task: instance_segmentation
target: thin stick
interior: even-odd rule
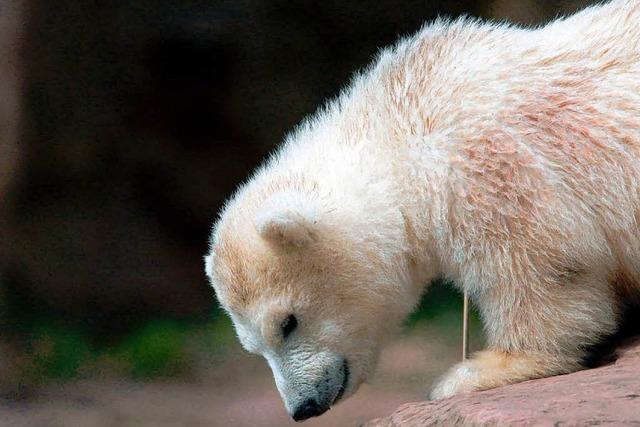
[[[463,297],[463,329],[462,352],[462,359],[466,360],[468,355],[469,339],[469,329],[468,325],[469,309],[469,300],[467,291],[465,289]]]

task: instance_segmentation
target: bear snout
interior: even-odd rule
[[[341,399],[344,395],[349,382],[349,369],[347,359],[341,358],[337,364],[341,368],[329,368],[325,369],[323,378],[317,382],[313,388],[302,390],[298,390],[297,395],[300,403],[293,404],[290,402],[290,414],[295,421],[303,421],[309,418],[321,415],[327,411]]]
[[[303,421],[309,418],[321,415],[329,409],[328,405],[327,407],[320,407],[316,401],[312,399],[308,399],[295,409],[292,416],[294,421],[298,422]]]

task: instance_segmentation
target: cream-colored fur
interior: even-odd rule
[[[578,370],[586,348],[616,330],[621,302],[638,296],[640,275],[640,1],[615,0],[532,31],[468,19],[438,21],[382,52],[372,66],[356,76],[347,90],[292,133],[282,148],[230,200],[215,227],[206,267],[221,303],[233,318],[244,346],[267,356],[289,411],[327,375],[347,378],[345,396],[370,377],[380,347],[417,303],[427,282],[444,275],[469,292],[483,319],[490,348],[449,371],[434,388],[433,398]],[[279,326],[289,313],[298,316],[298,329],[285,340]],[[337,368],[338,360],[348,361],[349,375]],[[332,367],[332,374],[323,374],[321,367]]]

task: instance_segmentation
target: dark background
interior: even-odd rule
[[[94,377],[96,371],[118,372],[131,378],[181,375],[196,363],[181,348],[185,338],[221,320],[215,297],[204,276],[202,260],[213,220],[224,201],[296,123],[341,89],[354,71],[368,64],[379,49],[412,32],[438,15],[455,17],[463,14],[533,25],[586,5],[587,1],[480,0],[388,1],[201,1],[175,0],[99,1],[5,1],[0,8],[6,17],[8,3],[21,5],[22,15],[0,23],[13,28],[21,65],[13,68],[20,87],[21,122],[15,121],[17,138],[3,137],[2,145],[14,147],[9,186],[0,186],[0,336],[11,359],[6,361],[8,395],[14,399],[23,390],[55,381]],[[457,296],[445,290],[436,290],[427,309],[457,311]],[[216,352],[231,332],[207,334],[205,353]],[[102,360],[105,355],[132,364],[122,372]],[[136,366],[145,356],[153,359],[150,366]]]
[[[504,1],[503,9],[486,1],[435,1],[379,2],[339,1],[305,2],[275,1],[60,1],[31,2],[24,54],[25,67],[24,118],[20,147],[21,159],[11,193],[2,205],[9,213],[9,237],[2,242],[5,297],[107,333],[127,328],[151,315],[204,318],[215,308],[215,301],[203,275],[202,261],[211,224],[223,201],[297,122],[339,91],[353,72],[369,63],[378,50],[439,15],[509,16],[525,23],[536,22],[573,8],[572,2],[538,2],[539,9]]]

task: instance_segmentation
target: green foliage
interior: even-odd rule
[[[139,380],[185,375],[200,362],[206,364],[217,363],[226,356],[229,348],[237,347],[235,333],[229,318],[217,310],[206,321],[192,322],[162,319],[152,320],[115,341],[111,340],[102,341],[89,331],[70,323],[35,317],[22,325],[28,325],[21,333],[25,356],[22,365],[22,378],[24,382],[34,384],[50,381],[65,381],[100,373],[115,373]],[[421,301],[417,309],[406,322],[408,329],[425,326],[437,331],[438,336],[453,343],[460,339],[462,312],[462,296],[452,287],[440,281],[432,285]],[[481,337],[481,324],[476,312],[472,312],[470,322],[472,337]],[[20,323],[19,315],[15,315],[15,322]],[[472,342],[481,342],[482,338],[472,339]]]
[[[24,354],[21,365],[22,382],[26,384],[37,384],[52,381],[66,381],[101,372],[121,374],[138,380],[184,375],[200,360],[205,359],[205,363],[212,363],[224,356],[226,350],[235,339],[233,329],[228,318],[214,313],[207,322],[192,322],[169,320],[152,320],[123,337],[115,343],[107,344],[99,341],[95,343],[96,337],[64,322],[44,321],[34,321],[22,337]]]
[[[186,342],[189,332],[189,328],[176,322],[164,321],[153,321],[136,331],[124,340],[113,353],[117,360],[124,363],[129,374],[135,379],[173,376],[186,372],[189,358],[186,347]]]
[[[430,285],[429,289],[423,296],[416,310],[410,315],[405,324],[409,329],[418,327],[427,324],[432,328],[441,331],[440,335],[444,341],[458,342],[461,338],[462,330],[462,319],[463,301],[462,294],[456,289],[452,283],[442,280],[438,280]],[[481,320],[473,305],[470,310],[469,325],[472,345],[478,345],[484,342],[484,337]]]
[[[443,280],[435,280],[429,287],[428,291],[423,295],[419,304],[415,311],[409,317],[406,322],[407,327],[411,327],[424,321],[432,321],[443,316],[455,316],[462,311],[462,296],[452,284]]]
[[[41,329],[35,333],[29,346],[29,354],[30,358],[25,365],[24,372],[26,379],[32,382],[39,382],[45,379],[66,380],[76,377],[81,369],[92,357],[91,350],[85,337],[76,331],[54,326]]]

